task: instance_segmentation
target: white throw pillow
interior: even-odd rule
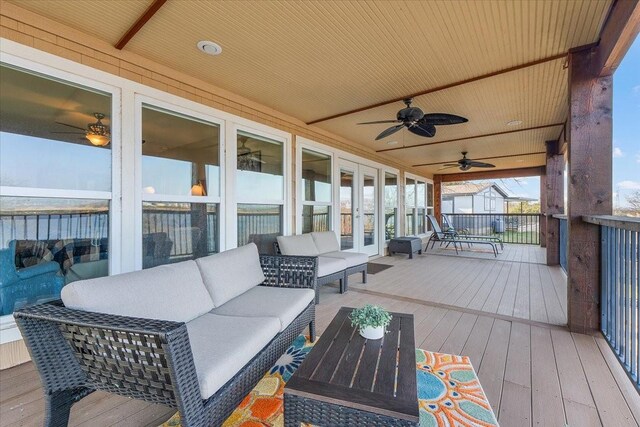
[[[213,301],[213,304],[217,307],[264,282],[265,278],[260,262],[258,250],[254,242],[244,246],[217,254],[197,259],[196,262],[199,268],[205,285]]]
[[[319,252],[310,233],[301,235],[285,236],[278,236],[277,239],[280,250],[283,255],[313,256],[319,255]]]
[[[192,260],[188,261],[160,266],[140,271],[73,282],[62,288],[61,298],[66,307],[88,311],[116,315],[182,322],[187,322],[213,309],[214,305],[204,285],[196,263]]]
[[[332,231],[328,231],[324,232],[312,232],[311,234],[315,244],[320,254],[324,254],[330,252],[340,251],[340,245],[337,238],[336,234]]]

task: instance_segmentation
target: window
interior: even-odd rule
[[[491,187],[489,190],[484,193],[484,210],[487,212],[494,212],[496,209],[496,199],[497,197],[495,193]]]
[[[406,178],[405,191],[405,235],[415,235],[415,224],[414,217],[416,202],[415,180],[410,178]]]
[[[331,156],[319,153],[303,148],[301,151],[301,189],[302,211],[302,233],[307,233],[315,231],[327,231],[331,230],[331,216],[332,188],[331,181],[332,167]]]
[[[434,215],[434,197],[433,184],[431,183],[427,183],[427,215]],[[427,229],[428,231],[432,231],[432,229],[431,225],[429,221],[427,221]]]
[[[109,274],[110,234],[110,208],[112,196],[112,155],[111,132],[112,94],[111,94],[1,64],[0,97],[0,242],[0,265],[2,269],[2,291],[0,295],[0,315],[10,315],[16,308],[59,298],[62,286],[77,280],[103,276]]]
[[[206,256],[219,251],[220,156],[220,134],[219,125],[144,104],[142,108],[142,264],[144,268]]]
[[[416,207],[417,205],[416,214],[416,228],[418,234],[425,234],[426,232],[426,186],[425,182],[417,181],[416,186]]]
[[[398,225],[397,205],[398,203],[398,180],[397,175],[387,172],[385,174],[384,198],[385,220],[385,240],[389,240],[392,238],[397,237]]]
[[[237,131],[237,156],[236,187],[238,203],[237,208],[237,245],[241,246],[254,241],[262,253],[271,253],[272,244],[277,236],[283,234],[284,184],[284,146],[283,142],[241,131]]]
[[[354,222],[354,172],[346,170],[340,170],[340,212],[341,246],[341,250],[354,249],[354,238],[353,234]]]

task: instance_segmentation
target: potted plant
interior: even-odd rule
[[[379,306],[368,304],[361,308],[354,309],[349,316],[352,326],[358,326],[360,335],[367,339],[375,340],[380,339],[384,336],[385,331],[390,322],[392,317],[386,310]]]

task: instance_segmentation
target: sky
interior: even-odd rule
[[[626,199],[633,191],[640,191],[640,38],[638,36],[614,75],[613,92],[613,175],[614,206],[626,207]],[[496,180],[497,184],[509,191],[511,195],[535,198],[539,200],[539,178],[534,176],[529,178],[508,179]]]
[[[640,37],[637,37],[630,49],[627,53],[619,67],[614,74],[613,89],[613,179],[614,190],[614,206],[627,206],[626,199],[632,192],[640,190]]]

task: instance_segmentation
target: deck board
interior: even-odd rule
[[[367,303],[378,304],[392,311],[413,313],[416,343],[426,350],[468,355],[502,427],[540,426],[635,426],[640,415],[640,398],[603,338],[570,333],[562,324],[566,318],[566,302],[560,298],[566,295],[566,279],[561,271],[531,261],[544,259],[535,248],[521,247],[505,251],[512,259],[526,262],[484,259],[465,256],[426,254],[409,261],[401,256],[379,258],[376,262],[391,264],[393,268],[369,277],[369,284],[362,285],[356,275],[352,276],[350,292],[340,295],[336,285],[321,288],[321,303],[316,307],[317,330],[320,335],[341,306],[360,306]],[[70,426],[156,426],[171,415],[172,409],[96,392],[81,401],[73,407]],[[37,373],[31,362],[0,372],[0,426],[42,426],[44,403]],[[528,318],[523,314],[524,300],[529,304]],[[543,306],[548,316],[545,324],[541,317]],[[509,317],[497,314],[499,306]]]

